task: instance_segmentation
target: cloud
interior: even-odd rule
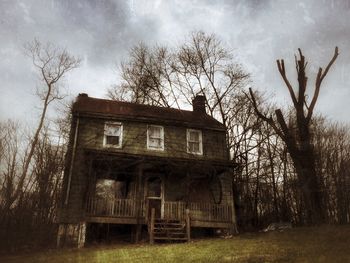
[[[68,76],[67,81],[72,97],[81,92],[86,92],[93,96],[103,96],[107,87],[117,80],[115,64],[126,58],[128,50],[134,45],[141,41],[151,45],[158,43],[172,46],[182,42],[191,31],[200,30],[217,34],[227,46],[233,49],[237,60],[243,64],[252,75],[254,88],[274,93],[279,103],[289,103],[287,91],[278,75],[275,59],[285,57],[287,69],[291,79],[295,79],[294,68],[294,55],[298,47],[302,48],[305,54],[309,58],[310,84],[318,67],[327,63],[331,56],[335,45],[339,46],[341,53],[334,67],[325,81],[317,108],[320,112],[340,121],[350,121],[346,113],[350,111],[347,100],[350,96],[349,82],[350,60],[350,27],[348,21],[350,13],[350,4],[347,0],[332,1],[324,0],[292,1],[283,0],[275,1],[266,0],[208,1],[190,0],[186,1],[138,0],[94,0],[32,0],[20,1],[2,0],[0,4],[0,79],[2,95],[0,101],[0,119],[11,117],[24,119],[28,112],[36,112],[35,106],[38,102],[34,95],[35,87],[38,83],[33,69],[28,58],[23,55],[23,43],[30,41],[35,37],[43,41],[49,41],[65,48],[84,59],[83,66]],[[11,105],[16,105],[16,111],[13,111]]]

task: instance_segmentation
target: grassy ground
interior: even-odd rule
[[[346,226],[327,226],[315,228],[298,228],[282,232],[256,233],[246,234],[242,234],[231,239],[213,239],[197,240],[190,243],[173,244],[143,245],[121,245],[93,247],[81,249],[75,249],[53,250],[45,252],[3,256],[0,257],[0,262],[48,262],[52,263],[61,262],[67,263],[72,262],[160,262],[249,262],[339,262],[350,262],[350,225]]]

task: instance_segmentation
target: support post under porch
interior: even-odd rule
[[[185,210],[186,216],[186,230],[187,242],[190,242],[191,240],[191,230],[190,215],[190,210],[188,209]]]
[[[61,223],[59,226],[57,238],[57,246],[58,248],[67,247],[75,247],[80,248],[84,247],[85,243],[86,235],[86,222],[80,222],[75,224],[67,223]]]

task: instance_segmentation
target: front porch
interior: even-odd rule
[[[88,152],[87,157],[87,189],[83,205],[85,211],[83,221],[89,224],[102,224],[119,226],[128,225],[132,228],[132,240],[138,242],[146,228],[149,235],[149,240],[152,241],[152,232],[157,231],[162,231],[159,226],[180,226],[179,232],[186,230],[186,240],[190,238],[191,228],[225,228],[235,232],[235,217],[232,193],[231,169],[230,165],[224,162],[214,162],[195,160],[180,160],[172,158],[150,157],[130,155],[119,155],[114,153]]]
[[[186,209],[188,209],[191,225],[191,227],[232,228],[233,220],[232,206],[228,204],[222,204],[200,203],[192,202],[170,201],[163,201],[160,216],[155,219],[179,220],[184,222],[186,218]],[[149,220],[150,211],[148,211],[149,207],[147,201],[138,201],[134,199],[114,199],[90,198],[87,203],[86,210],[86,221],[96,223],[127,224],[147,224]]]

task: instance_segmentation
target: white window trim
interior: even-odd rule
[[[147,150],[162,151],[164,151],[164,128],[163,126],[155,125],[147,125]],[[150,146],[149,143],[149,127],[154,127],[161,128],[161,148],[155,148]]]
[[[110,148],[122,148],[123,134],[123,126],[121,122],[105,122],[104,126],[103,137],[103,147]],[[105,134],[106,126],[107,125],[119,125],[120,127],[120,132],[119,145],[107,144],[106,136],[108,136]]]
[[[198,155],[203,155],[203,147],[202,132],[201,130],[189,129],[187,129],[187,153]],[[199,134],[199,152],[192,152],[190,151],[189,142],[190,136],[190,132],[198,132]]]

